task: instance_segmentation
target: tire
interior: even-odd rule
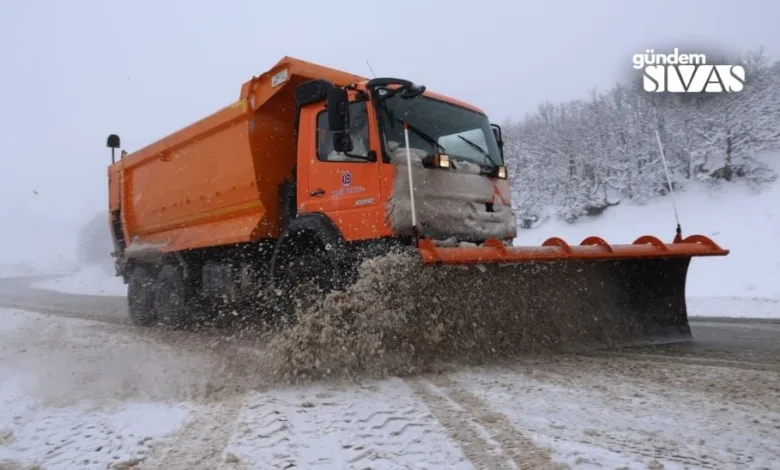
[[[191,295],[183,277],[182,268],[172,265],[166,265],[161,269],[157,279],[156,295],[154,301],[154,309],[159,319],[160,323],[166,326],[178,329],[191,326],[194,318],[189,311]]]
[[[135,325],[140,326],[151,326],[157,322],[157,316],[154,309],[154,305],[156,280],[152,275],[151,269],[142,266],[138,266],[133,268],[128,277],[128,311],[131,322]]]
[[[305,250],[302,254],[286,257],[285,262],[280,264],[277,269],[281,294],[279,302],[281,320],[288,323],[295,323],[296,306],[299,301],[304,300],[304,305],[310,305],[324,298],[335,286],[334,281],[336,270],[326,252],[319,247],[315,247]],[[308,295],[306,299],[302,299],[298,296],[305,288]],[[310,290],[305,286],[314,287],[314,291]]]

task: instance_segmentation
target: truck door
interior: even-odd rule
[[[375,157],[373,162],[368,157],[377,155],[378,145],[371,141],[369,131],[372,118],[365,100],[350,102],[350,124],[349,131],[353,144],[353,150],[347,154],[335,152],[328,126],[327,111],[323,110],[316,114],[314,157],[309,159],[308,177],[307,212],[324,212],[339,226],[346,241],[373,238],[383,229],[382,219],[383,214],[379,189],[379,163]]]

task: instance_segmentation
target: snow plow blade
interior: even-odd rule
[[[540,246],[507,247],[498,240],[490,240],[478,247],[438,247],[430,240],[421,240],[417,247],[424,265],[450,266],[440,282],[454,292],[468,291],[457,296],[462,308],[477,309],[487,315],[500,315],[503,323],[496,341],[533,341],[545,346],[566,346],[570,343],[605,344],[612,346],[681,342],[692,340],[688,319],[685,295],[686,277],[691,258],[695,256],[724,256],[730,253],[705,236],[695,235],[682,239],[678,236],[673,243],[664,243],[654,236],[642,236],[631,244],[611,245],[599,237],[589,237],[573,247],[559,238],[550,238]],[[478,266],[479,272],[467,266]]]

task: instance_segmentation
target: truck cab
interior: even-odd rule
[[[298,134],[296,202],[296,214],[319,213],[327,215],[338,228],[345,241],[375,240],[385,237],[419,237],[477,243],[493,237],[509,241],[516,236],[516,223],[511,207],[510,189],[503,157],[500,127],[491,123],[479,108],[431,92],[406,80],[379,78],[340,88],[320,79],[301,84],[296,91],[296,101],[300,107]]]

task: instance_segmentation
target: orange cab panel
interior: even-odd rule
[[[353,101],[350,105],[350,125],[362,129],[357,138],[353,140],[353,150],[348,154],[334,152],[327,124],[327,113],[323,104],[306,109],[302,114],[301,135],[309,136],[299,148],[299,166],[298,209],[299,213],[318,212],[327,214],[339,228],[346,241],[372,239],[392,234],[385,222],[386,195],[381,191],[380,178],[380,164],[377,157],[372,162],[368,158],[371,150],[376,155],[381,155],[373,108],[362,101]]]

